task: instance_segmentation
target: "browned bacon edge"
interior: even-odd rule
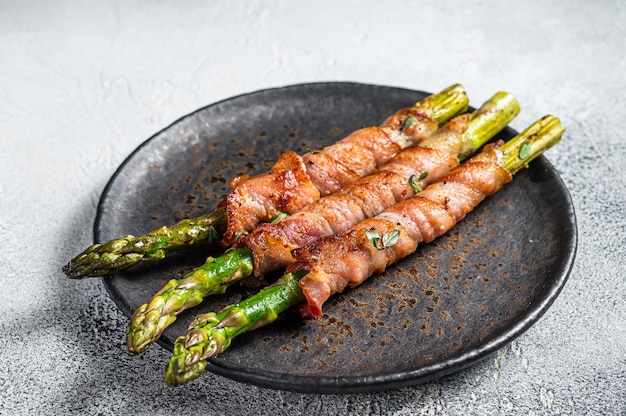
[[[288,267],[286,271],[309,270],[308,274],[301,279],[300,284],[307,300],[306,308],[301,311],[305,317],[321,317],[323,304],[333,294],[341,292],[347,287],[356,287],[372,274],[384,271],[386,267],[411,254],[415,251],[419,243],[428,243],[452,228],[483,200],[496,192],[505,184],[512,180],[512,175],[499,165],[502,157],[500,150],[501,142],[485,146],[481,153],[453,170],[439,181],[431,185],[422,192],[387,209],[377,216],[363,221],[340,235],[325,237],[310,245],[294,251],[295,262]],[[398,240],[394,245],[381,249],[376,248],[366,235],[366,231],[372,231],[381,236],[396,230],[400,232]]]
[[[357,181],[332,194],[318,200],[292,215],[276,223],[266,223],[258,225],[252,232],[235,243],[235,247],[248,246],[252,251],[254,262],[254,273],[257,278],[273,270],[284,268],[294,261],[291,253],[294,249],[308,245],[322,237],[343,232],[367,218],[373,217],[394,204],[415,194],[415,190],[410,181],[413,175],[419,177],[423,172],[428,174],[416,184],[421,189],[436,181],[458,165],[458,155],[463,143],[463,134],[467,130],[471,116],[466,114],[455,118],[420,145],[407,148],[399,152],[376,172]]]
[[[432,118],[412,108],[406,108],[395,113],[387,119],[378,127],[369,127],[358,130],[338,142],[323,149],[300,156],[293,152],[285,152],[270,171],[252,177],[244,176],[234,178],[231,182],[232,190],[218,206],[227,210],[227,230],[224,234],[221,242],[222,246],[229,246],[241,235],[251,231],[259,223],[269,221],[281,212],[292,214],[323,196],[333,193],[356,180],[373,172],[400,150],[421,141],[435,132],[439,124]],[[409,116],[413,116],[413,123],[405,129],[404,122]]]

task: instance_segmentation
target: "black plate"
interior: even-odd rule
[[[535,323],[557,297],[573,264],[577,239],[574,209],[563,182],[548,161],[542,156],[499,193],[488,199],[447,235],[418,249],[415,254],[357,288],[333,297],[325,306],[325,315],[316,321],[303,322],[293,317],[239,337],[224,354],[210,361],[207,370],[238,380],[272,388],[319,393],[338,393],[375,391],[417,384],[458,371],[496,352]],[[141,234],[165,224],[210,211],[228,190],[227,179],[239,174],[266,171],[281,152],[291,149],[301,153],[334,142],[361,126],[378,124],[388,115],[425,97],[427,93],[396,88],[349,83],[316,83],[266,90],[232,98],[199,110],[179,120],[143,143],[117,170],[102,195],[95,224],[95,240],[101,242],[128,234]],[[171,278],[177,278],[203,262],[207,255],[220,255],[220,249],[205,247],[171,255],[164,262],[145,264],[103,281],[122,312],[128,316]],[[183,333],[194,314],[215,310],[253,292],[234,287],[227,295],[210,298],[197,308],[185,312],[165,333],[159,344],[171,350],[176,336]],[[498,137],[508,139],[517,133],[509,128]]]

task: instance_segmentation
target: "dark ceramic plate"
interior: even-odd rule
[[[227,377],[271,388],[318,393],[338,393],[376,391],[421,383],[461,370],[497,351],[533,325],[557,297],[573,264],[577,239],[574,209],[563,182],[548,161],[542,156],[499,193],[484,202],[452,231],[361,286],[333,297],[325,307],[325,315],[316,321],[303,322],[291,316],[272,325],[238,337],[226,353],[210,361],[207,370]],[[301,153],[332,143],[359,127],[380,123],[386,116],[425,97],[427,93],[396,88],[348,83],[317,83],[266,90],[232,98],[201,109],[175,122],[142,144],[117,170],[102,195],[95,224],[95,240],[100,242],[129,234],[141,234],[158,227],[210,211],[228,190],[227,180],[236,175],[267,171],[281,152],[291,149]],[[203,262],[207,255],[220,255],[218,248],[205,247],[171,255],[161,263],[143,264],[103,281],[115,302],[128,317],[171,278],[177,278]],[[253,292],[234,287],[228,294],[207,299],[201,306],[185,312],[165,333],[159,344],[171,350],[176,336],[183,333],[194,314],[218,309]],[[498,137],[508,139],[517,133],[509,128]]]

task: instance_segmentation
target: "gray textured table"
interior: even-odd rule
[[[422,415],[626,414],[626,206],[626,116],[626,8],[621,1],[573,1],[475,2],[409,2],[319,1],[299,5],[286,1],[82,2],[0,1],[0,238],[4,242],[0,265],[0,415],[34,414],[217,414]],[[70,257],[92,242],[92,226],[100,193],[119,164],[141,142],[176,119],[200,107],[228,97],[260,89],[314,81],[352,81],[434,91],[457,81],[465,85],[475,106],[499,89],[511,91],[521,101],[524,110],[511,126],[520,129],[547,112],[559,116],[568,130],[564,142],[546,154],[561,176],[573,197],[578,221],[579,243],[575,266],[559,298],[536,325],[492,357],[464,371],[424,385],[377,393],[332,396],[300,394],[254,387],[211,374],[175,390],[164,385],[161,372],[170,353],[157,346],[138,358],[127,353],[123,339],[127,319],[119,312],[99,280],[69,281],[59,270]]]

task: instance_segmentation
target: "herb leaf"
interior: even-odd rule
[[[531,147],[530,143],[526,142],[521,146],[521,147],[518,155],[519,159],[525,159],[529,156],[531,151]]]
[[[394,230],[385,234],[382,238],[382,243],[383,247],[390,247],[394,245],[398,242],[400,234],[400,230]]]
[[[404,122],[403,125],[403,129],[405,129],[411,126],[414,122],[414,118],[411,114],[411,116],[407,117]]]
[[[416,194],[422,191],[422,189],[419,184],[419,181],[424,179],[428,176],[428,172],[426,171],[427,172],[422,172],[419,176],[419,177],[416,175],[412,175],[409,179],[409,184]]]
[[[373,246],[378,249],[382,249],[380,241],[380,236],[376,232],[369,230],[365,230],[365,234],[369,240],[372,245]]]
[[[393,230],[384,234],[382,238],[375,231],[369,230],[365,230],[366,235],[373,247],[380,250],[390,247],[394,245],[399,241],[400,230]]]
[[[289,216],[288,215],[288,214],[281,212],[275,216],[270,222],[272,224],[273,224]]]

